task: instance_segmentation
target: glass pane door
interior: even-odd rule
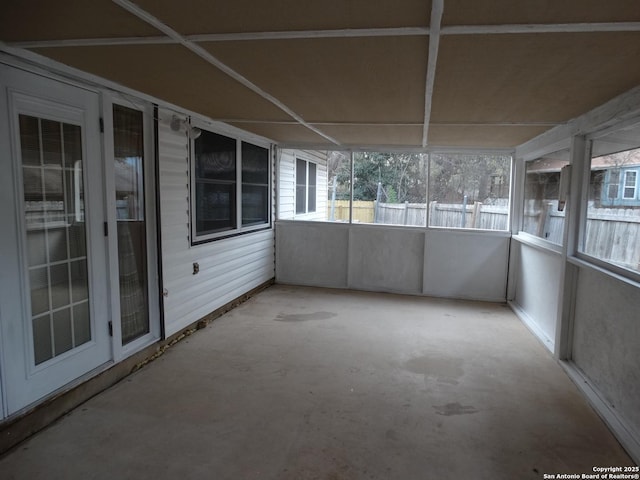
[[[26,252],[28,264],[34,361],[38,365],[92,340],[88,290],[86,231],[84,215],[83,157],[81,126],[20,114],[19,121],[22,172],[24,192],[24,212],[27,239]]]
[[[146,224],[145,216],[143,116],[142,112],[118,105],[114,105],[113,110],[115,190],[116,204],[117,238],[119,277],[119,289],[122,341],[123,345],[149,332],[149,314]]]

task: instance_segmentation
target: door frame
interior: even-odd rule
[[[161,337],[158,259],[158,234],[156,210],[156,181],[154,127],[154,106],[147,102],[108,92],[103,92],[101,105],[104,130],[103,136],[105,200],[107,225],[109,233],[108,242],[111,318],[113,335],[112,339],[114,358],[116,362],[133,354],[145,347],[158,341]],[[118,250],[114,167],[112,161],[114,156],[113,108],[114,104],[141,111],[143,115],[144,183],[144,199],[146,232],[149,323],[149,332],[125,345],[122,344],[120,313]]]
[[[0,150],[4,158],[8,158],[7,173],[0,182],[0,216],[6,224],[0,236],[0,249],[14,255],[5,255],[6,273],[0,281],[2,305],[0,332],[3,344],[0,361],[4,416],[14,415],[74,383],[96,369],[101,369],[113,362],[112,344],[108,337],[107,321],[110,315],[108,297],[109,286],[101,272],[107,273],[106,243],[102,230],[104,219],[104,188],[102,178],[103,156],[98,122],[100,105],[99,91],[63,81],[0,61],[3,79],[0,83],[0,111],[6,112],[0,116]],[[83,169],[86,221],[89,298],[92,338],[89,344],[62,354],[39,366],[32,365],[33,353],[30,321],[29,283],[26,273],[26,232],[25,221],[21,213],[22,201],[22,174],[20,166],[19,128],[17,124],[18,112],[82,125]]]

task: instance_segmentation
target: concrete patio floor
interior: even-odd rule
[[[545,473],[592,473],[592,467],[634,464],[557,363],[505,305],[357,292],[274,285],[166,351],[161,357],[94,398],[0,458],[0,478],[5,479],[463,479],[541,479]]]

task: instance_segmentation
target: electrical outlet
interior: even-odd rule
[[[195,262],[193,264],[193,275],[195,275],[199,273],[199,263]]]

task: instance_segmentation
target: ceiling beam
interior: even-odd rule
[[[519,122],[497,122],[487,121],[485,122],[430,122],[430,126],[457,127],[525,127],[540,126],[553,127],[567,122],[559,121]],[[416,127],[423,127],[423,122],[356,122],[316,121],[311,120],[307,122],[316,126],[367,126]],[[297,125],[295,121],[249,119],[235,118],[217,118],[216,121],[227,123],[264,124],[268,125]]]
[[[262,89],[245,77],[228,66],[197,44],[187,39],[155,17],[128,0],[111,0],[116,4],[157,29],[183,46],[191,51],[241,84],[286,113],[299,123],[307,128],[335,145],[339,145],[340,143],[317,128],[309,124],[299,115],[292,110],[282,102]]]
[[[260,32],[183,35],[186,40],[197,43],[208,42],[221,42],[262,40],[341,38],[351,38],[399,36],[428,36],[431,29],[424,27],[399,27],[395,28],[348,29],[326,30]],[[559,33],[632,32],[640,32],[640,22],[616,22],[610,23],[526,24],[491,25],[464,25],[442,26],[439,35],[479,35],[502,34]],[[6,45],[17,48],[44,48],[98,46],[140,45],[159,44],[177,44],[181,42],[166,36],[141,37],[89,38],[8,42]]]
[[[166,44],[177,44],[180,42],[165,36],[151,36],[147,37],[123,37],[101,38],[87,38],[69,39],[51,40],[29,41],[7,42],[6,45],[15,48],[23,48],[27,49],[44,48],[77,47],[117,46],[149,45]]]
[[[429,29],[425,27],[399,27],[393,28],[342,29],[324,30],[249,32],[214,34],[198,34],[181,36],[186,40],[197,43],[212,42],[221,42],[263,40],[309,39],[332,38],[355,38],[380,37],[425,36],[429,35]],[[10,46],[20,48],[63,47],[88,46],[146,45],[151,44],[177,44],[182,42],[166,36],[149,36],[147,37],[128,37],[71,39],[11,42]]]
[[[493,25],[472,25],[444,26],[441,30],[441,35],[472,35],[495,34],[517,34],[540,33],[584,33],[607,32],[629,32],[640,31],[640,22],[614,22],[610,23],[573,23],[551,24],[515,24]]]
[[[315,30],[303,31],[286,31],[264,32],[256,32],[221,34],[206,34],[192,35],[188,37],[191,41],[202,42],[237,41],[248,40],[271,40],[294,39],[335,38],[351,38],[374,37],[401,36],[425,36],[429,34],[429,29],[424,27],[399,27],[395,28],[378,28],[356,29]]]
[[[429,44],[427,69],[425,87],[425,102],[423,128],[422,143],[422,147],[426,147],[428,143],[428,132],[431,113],[433,92],[435,80],[437,58],[439,47],[441,21],[443,12],[444,0],[432,0],[432,6],[430,24]]]
[[[344,38],[422,36],[428,35],[429,31],[427,27],[399,27],[394,28],[345,29],[323,30],[285,31],[249,32],[214,34],[206,34],[184,35],[183,38],[189,41],[198,43],[209,42],[219,42],[263,40],[309,39],[326,38]],[[128,37],[81,39],[71,39],[36,41],[12,42],[11,46],[19,48],[57,47],[86,46],[139,45],[158,44],[176,44],[180,42],[169,37],[161,36],[151,36],[147,37]]]
[[[409,146],[382,144],[371,145],[357,144],[345,144],[338,146],[327,144],[305,143],[292,143],[282,142],[277,145],[281,149],[316,150],[339,151],[366,152],[387,152],[410,153],[445,153],[468,154],[481,154],[512,155],[516,149],[507,147],[503,148],[494,148],[469,146],[459,147],[444,146],[432,145],[426,148],[418,146]]]

